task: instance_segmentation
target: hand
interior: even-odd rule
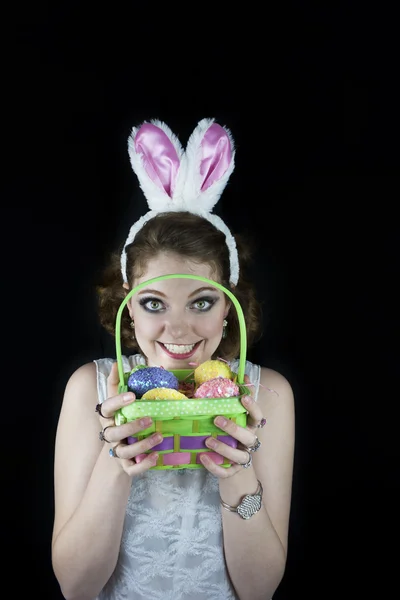
[[[206,446],[227,459],[233,464],[229,467],[221,467],[214,462],[207,453],[201,454],[200,460],[208,471],[220,478],[228,478],[234,476],[244,467],[238,463],[247,463],[249,460],[249,452],[243,448],[251,446],[257,441],[255,433],[256,427],[263,417],[259,406],[251,396],[243,396],[241,400],[248,413],[248,418],[246,427],[239,426],[229,419],[224,419],[228,422],[224,425],[219,421],[225,417],[219,416],[214,419],[215,424],[233,438],[237,439],[239,443],[237,448],[233,448],[223,442],[210,437],[205,440]],[[250,384],[249,378],[245,374],[244,383],[248,385]],[[248,398],[248,403],[245,402]]]
[[[126,439],[130,436],[135,436],[141,431],[148,428],[152,423],[151,417],[143,417],[119,426],[115,426],[115,412],[122,407],[135,401],[135,395],[131,392],[118,394],[118,388],[119,380],[117,363],[114,363],[107,381],[107,398],[101,405],[101,412],[103,416],[100,416],[101,425],[104,435],[106,441],[114,451],[114,455],[121,465],[123,469],[128,475],[133,476],[140,474],[155,466],[158,457],[156,452],[151,453],[139,463],[135,463],[135,457],[141,455],[153,447],[161,442],[163,438],[160,434],[155,434],[135,443],[127,444]],[[154,436],[159,435],[158,439]]]

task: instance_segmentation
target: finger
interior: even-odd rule
[[[101,405],[101,411],[102,415],[105,419],[109,419],[114,417],[115,412],[119,409],[135,401],[135,394],[131,392],[125,392],[116,396],[107,398]]]
[[[148,455],[143,453],[141,456],[141,460],[136,462],[134,459],[125,459],[120,455],[122,455],[127,444],[120,443],[113,446],[112,447],[109,452],[111,457],[119,459],[124,469],[128,474],[132,475],[136,475],[156,465],[158,458],[158,452],[153,452]],[[140,468],[135,468],[139,466],[140,463]]]
[[[238,425],[232,421],[221,416],[217,416],[214,420],[215,425],[240,442],[245,446],[249,446],[253,445],[256,441],[254,433],[249,430]]]
[[[242,469],[242,466],[236,464],[229,467],[221,467],[214,462],[210,456],[209,457],[207,452],[200,455],[200,460],[205,468],[211,473],[217,477],[223,479],[229,478],[237,473]]]
[[[112,365],[111,370],[107,379],[107,398],[113,397],[118,395],[119,382],[118,363],[114,362]]]
[[[241,398],[241,402],[246,409],[248,413],[247,423],[247,427],[255,427],[262,420],[263,416],[261,409],[259,405],[252,396],[245,395]]]
[[[143,417],[143,418],[134,420],[125,424],[118,426],[107,426],[107,430],[106,437],[108,442],[112,444],[122,441],[129,437],[137,435],[141,431],[145,430],[151,426],[153,422],[150,417]]]
[[[136,476],[145,472],[157,465],[158,456],[157,452],[154,452],[145,457],[144,459],[137,463],[133,463],[132,461],[123,461],[124,466],[124,470],[126,471],[128,475],[132,476]]]
[[[249,459],[248,458],[248,452],[244,450],[233,448],[225,443],[214,438],[210,437],[205,440],[205,445],[222,456],[226,458],[229,462],[234,463],[247,463]]]
[[[118,447],[118,454],[119,458],[127,460],[131,460],[139,455],[147,452],[151,450],[162,442],[163,438],[159,433],[154,433],[144,439],[134,443],[130,444],[120,444]]]

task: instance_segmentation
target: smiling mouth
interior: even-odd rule
[[[194,344],[167,344],[159,342],[158,343],[166,353],[169,357],[174,358],[186,359],[191,357],[196,351],[200,344],[201,344],[202,340]]]

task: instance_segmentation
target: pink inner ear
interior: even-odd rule
[[[201,144],[203,155],[200,166],[200,172],[203,178],[201,190],[204,191],[221,178],[229,167],[232,157],[232,150],[230,140],[224,128],[217,123],[213,123],[209,128],[205,134]]]
[[[135,138],[135,149],[137,153],[142,155],[143,166],[151,180],[161,189],[163,189],[172,198],[180,162],[176,149],[166,133],[161,129],[155,125],[147,123],[140,127]]]

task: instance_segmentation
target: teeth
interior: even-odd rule
[[[164,345],[168,351],[174,354],[185,354],[193,350],[193,349],[195,345],[196,344],[186,345],[165,344]]]

